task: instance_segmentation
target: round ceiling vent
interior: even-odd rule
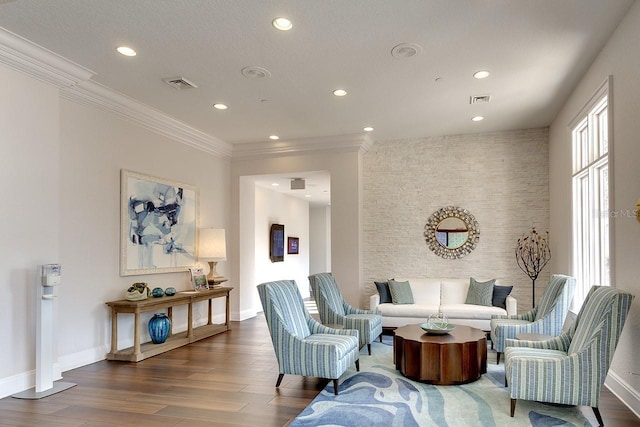
[[[258,79],[267,78],[271,76],[270,71],[262,67],[256,66],[250,66],[244,67],[241,71],[242,75],[247,78],[252,79]]]
[[[392,48],[391,53],[394,58],[399,59],[408,59],[421,54],[423,50],[421,46],[417,44],[413,43],[402,43]]]

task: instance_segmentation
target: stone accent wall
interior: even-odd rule
[[[518,299],[519,313],[531,308],[531,281],[517,266],[514,251],[517,240],[533,226],[543,232],[549,228],[548,148],[548,128],[535,129],[414,139],[377,143],[364,155],[363,198],[364,256],[364,305],[368,306],[368,296],[376,292],[374,280],[399,277],[500,279],[503,283],[515,285],[512,294]],[[464,258],[456,260],[442,259],[429,250],[423,236],[425,224],[432,213],[441,208],[450,205],[466,208],[475,216],[480,228],[480,240],[476,249]],[[542,295],[550,274],[547,266],[536,283],[536,301]]]

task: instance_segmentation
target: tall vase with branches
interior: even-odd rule
[[[532,306],[535,307],[535,282],[539,275],[551,258],[551,253],[548,242],[548,231],[543,235],[536,230],[534,226],[529,233],[524,235],[518,240],[515,252],[517,263],[521,270],[531,278],[532,282]]]

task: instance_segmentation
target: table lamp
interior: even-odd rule
[[[208,261],[210,269],[207,279],[210,285],[215,285],[227,281],[225,277],[218,274],[216,270],[217,262],[226,260],[226,248],[225,229],[204,228],[206,229],[200,229],[199,240],[199,259]]]

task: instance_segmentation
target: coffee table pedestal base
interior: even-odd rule
[[[444,335],[428,335],[417,325],[409,325],[397,329],[394,339],[394,357],[396,369],[409,379],[436,385],[453,385],[469,383],[479,379],[482,374],[486,373],[487,361],[487,343],[486,336],[483,331],[465,326],[457,326],[451,333]]]

